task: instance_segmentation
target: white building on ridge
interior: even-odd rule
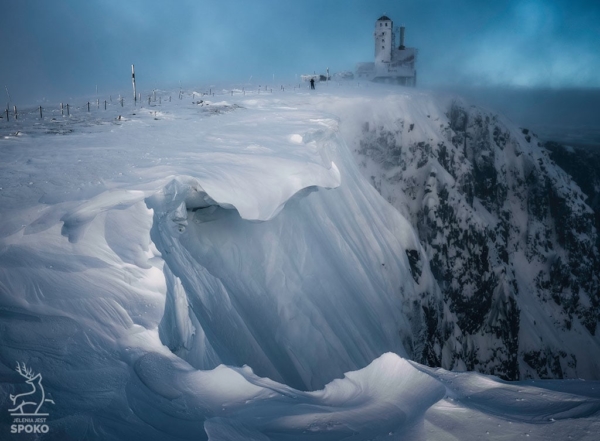
[[[385,15],[376,20],[374,34],[375,52],[375,62],[358,63],[356,69],[356,77],[377,82],[385,82],[394,83],[411,86],[416,86],[417,75],[415,65],[417,54],[417,48],[404,47],[404,38],[405,30],[404,26],[399,27],[400,39],[399,45],[396,49],[396,36],[393,26],[393,21]]]

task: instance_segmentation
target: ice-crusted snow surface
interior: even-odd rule
[[[330,86],[313,93],[238,94],[198,105],[198,94],[175,100],[140,108],[116,106],[67,118],[55,112],[42,121],[24,119],[3,123],[0,150],[0,439],[25,439],[24,434],[11,434],[10,394],[24,392],[24,379],[14,370],[18,361],[43,374],[45,392],[55,402],[45,404],[50,432],[43,439],[210,439],[214,440],[321,439],[479,439],[484,436],[541,439],[593,439],[599,428],[600,384],[593,381],[532,382],[507,383],[496,378],[423,367],[446,351],[450,361],[460,358],[461,328],[430,268],[427,242],[423,248],[409,212],[397,211],[359,172],[346,126],[367,107],[386,100],[414,101],[441,113],[443,104],[420,92],[372,87]]]

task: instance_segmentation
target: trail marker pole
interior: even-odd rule
[[[14,114],[16,121],[18,118],[18,114],[16,104],[14,107]]]
[[[60,103],[61,116],[64,116],[63,103]]]
[[[97,97],[97,109],[99,109],[99,100]]]
[[[104,110],[108,109],[107,108],[107,102],[108,101],[104,100]]]
[[[8,123],[9,119],[9,110],[8,107],[5,111],[6,115],[6,120]]]
[[[90,103],[88,100],[87,107],[87,111],[90,112]]]
[[[136,86],[135,75],[134,66],[132,63],[132,82],[134,99],[136,106],[137,104],[137,95]]]
[[[40,118],[41,119],[43,119],[42,108],[42,106],[39,106]]]
[[[67,104],[67,115],[70,116],[70,107],[68,103]]]

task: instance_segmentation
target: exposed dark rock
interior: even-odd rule
[[[389,125],[366,123],[358,147],[359,163],[379,165],[381,171],[370,178],[378,191],[410,219],[417,231],[444,299],[443,312],[439,306],[422,307],[429,340],[421,353],[429,365],[450,368],[456,366],[496,375],[506,379],[574,377],[578,375],[577,358],[562,340],[538,337],[521,341],[520,333],[524,325],[533,332],[544,332],[529,310],[526,315],[521,308],[533,300],[546,310],[539,317],[549,314],[556,332],[569,333],[573,339],[586,332],[594,337],[600,317],[600,195],[600,155],[594,159],[554,144],[547,144],[548,151],[538,145],[537,138],[528,129],[516,130],[505,125],[498,116],[454,101],[448,109],[447,120],[437,124],[438,139],[414,139],[422,127],[411,124],[405,131],[402,118]],[[417,283],[420,278],[418,252],[406,251],[413,277]],[[579,186],[557,164],[573,175]]]

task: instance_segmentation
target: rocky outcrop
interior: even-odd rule
[[[516,128],[500,116],[457,100],[441,103],[432,97],[398,95],[372,108],[366,121],[355,121],[361,132],[354,134],[354,152],[364,174],[384,197],[412,222],[427,253],[432,271],[443,293],[445,304],[454,317],[448,323],[431,325],[453,327],[446,333],[455,337],[439,350],[438,364],[446,368],[476,370],[508,379],[531,378],[595,377],[600,355],[597,325],[600,318],[600,262],[597,215],[587,203],[598,199],[598,181],[578,184],[556,162],[566,154],[544,148],[529,130]],[[594,188],[595,193],[586,196],[581,188]]]

